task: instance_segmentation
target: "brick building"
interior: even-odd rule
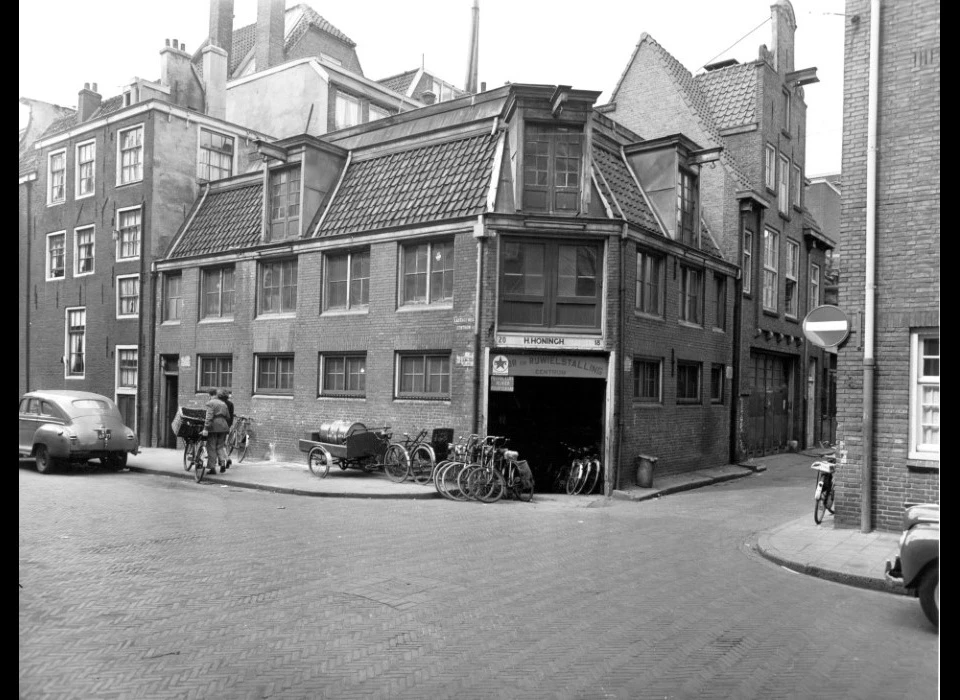
[[[758,59],[742,64],[732,59],[706,66],[704,72],[693,75],[647,33],[643,34],[604,111],[646,139],[681,131],[704,146],[723,148],[716,168],[705,169],[700,182],[703,223],[720,246],[724,259],[737,263],[743,271],[730,293],[738,300],[735,324],[734,402],[730,405],[734,426],[730,447],[730,460],[813,444],[828,437],[833,422],[823,395],[829,383],[829,358],[805,340],[800,323],[808,311],[823,303],[824,256],[833,244],[810,215],[803,203],[806,126],[805,85],[817,82],[816,68],[794,69],[795,16],[789,1],[779,0],[772,5],[773,47],[760,46]]]
[[[883,1],[847,0],[846,7],[844,106],[842,232],[843,264],[839,303],[865,331],[862,337],[853,336],[839,352],[838,429],[842,458],[837,477],[836,521],[838,525],[895,530],[900,528],[904,502],[939,502],[940,278],[940,4],[934,0]],[[879,33],[875,174],[869,169],[870,39],[874,19]]]
[[[726,463],[730,420],[734,265],[724,261],[713,239],[700,225],[697,178],[717,154],[680,135],[646,141],[592,109],[598,93],[561,86],[511,85],[317,137],[302,135],[260,145],[264,170],[214,183],[198,199],[164,259],[155,265],[164,294],[157,302],[157,424],[162,431],[177,404],[200,405],[208,385],[231,387],[238,411],[255,417],[253,451],[295,456],[297,439],[327,420],[344,419],[411,432],[424,427],[507,435],[533,465],[540,488],[548,488],[552,470],[568,459],[563,443],[596,446],[608,467],[607,489],[633,483],[635,454],[655,454],[664,473]],[[160,444],[172,444],[172,436],[160,433]]]

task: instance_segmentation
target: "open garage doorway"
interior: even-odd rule
[[[510,373],[491,374],[487,429],[488,434],[510,437],[509,447],[518,451],[521,459],[527,460],[534,474],[537,492],[548,493],[558,491],[558,476],[571,459],[567,447],[589,447],[603,461],[606,378],[606,358],[582,358],[575,356],[515,356],[510,358]]]

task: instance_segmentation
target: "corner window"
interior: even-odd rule
[[[752,231],[744,230],[744,239],[742,255],[742,289],[744,294],[751,294],[752,290],[753,266],[752,268],[753,254],[752,256],[754,235]]]
[[[676,370],[677,382],[677,404],[699,404],[701,401],[701,363],[684,361],[678,361]]]
[[[635,305],[637,312],[657,316],[663,316],[663,306],[664,260],[662,256],[637,251],[637,272]]]
[[[47,235],[46,278],[47,281],[59,280],[65,278],[65,254],[66,232],[51,233]]]
[[[301,178],[299,165],[291,168],[287,168],[271,171],[270,176],[270,240],[275,241],[298,237],[300,232],[300,192]]]
[[[721,330],[726,330],[727,324],[727,280],[726,276],[720,273],[714,273],[714,299],[715,303],[714,310],[714,327]]]
[[[364,308],[369,305],[370,263],[370,251],[357,251],[344,254],[326,256],[325,261],[324,310],[346,310]]]
[[[710,398],[712,404],[722,404],[724,401],[724,390],[725,368],[724,364],[713,364],[711,367],[711,389]]]
[[[342,92],[337,92],[335,102],[335,129],[340,129],[356,125],[361,122],[360,109],[360,100],[357,98]]]
[[[206,355],[198,357],[198,381],[197,392],[207,391],[211,388],[232,388],[233,362],[232,355]]]
[[[84,197],[94,195],[95,182],[96,140],[93,140],[76,145],[76,178],[75,195],[78,199]]]
[[[777,232],[765,228],[763,240],[763,272],[762,295],[762,305],[765,310],[778,312],[779,241]]]
[[[226,318],[233,317],[235,288],[234,275],[234,266],[209,268],[201,271],[201,318]]]
[[[426,243],[404,245],[401,249],[400,294],[401,305],[451,303],[453,299],[454,248],[453,241],[435,241]]]
[[[139,258],[140,252],[141,230],[141,207],[117,211],[117,251],[116,256],[117,260],[131,260]]]
[[[810,269],[808,311],[813,309],[820,305],[821,268],[818,264],[811,264]]]
[[[119,276],[116,278],[117,300],[117,318],[136,318],[139,314],[140,281],[138,273],[133,275]]]
[[[703,293],[703,271],[681,265],[680,271],[679,316],[680,320],[691,324],[702,325]]]
[[[523,177],[523,209],[533,211],[574,214],[579,211],[582,158],[582,133],[579,128],[561,127],[527,122],[524,127]]]
[[[765,148],[765,162],[764,175],[765,187],[771,191],[776,191],[777,150],[772,144],[767,144]]]
[[[75,230],[75,249],[74,253],[75,261],[75,275],[79,276],[94,273],[95,239],[95,228],[91,226]]]
[[[118,173],[117,180],[119,185],[140,181],[143,177],[143,126],[139,126],[120,131],[118,137]]]
[[[634,360],[633,367],[633,392],[634,400],[644,403],[662,403],[662,386],[661,373],[662,361],[658,359],[639,358]]]
[[[233,176],[234,145],[234,138],[201,127],[200,134],[198,169],[198,178],[207,181],[213,181]]]
[[[790,317],[796,318],[799,313],[799,305],[798,282],[799,269],[800,247],[796,242],[788,240],[786,244],[785,294],[785,314]]]
[[[680,169],[677,185],[677,239],[688,246],[699,248],[698,204],[697,199],[697,178],[691,172]]]
[[[939,330],[911,333],[911,342],[910,453],[909,458],[936,460],[940,460],[940,337]]]
[[[321,380],[320,395],[328,396],[365,397],[366,388],[366,354],[320,354],[320,374]]]
[[[178,272],[174,273],[166,273],[163,278],[163,306],[162,321],[167,322],[177,322],[181,320],[182,316],[183,301],[182,290],[182,273]]]
[[[259,273],[258,308],[258,315],[267,314],[292,313],[296,311],[298,267],[296,259],[265,262],[261,263]]]
[[[83,378],[85,370],[85,333],[86,329],[85,316],[85,308],[67,308],[66,313],[65,341],[66,351],[65,373],[67,377]]]
[[[450,399],[450,353],[446,353],[414,354],[402,353],[398,354],[397,369],[397,398]]]
[[[255,394],[293,395],[294,377],[294,355],[255,355],[256,373]]]
[[[63,203],[65,199],[66,165],[66,150],[61,150],[49,154],[48,159],[48,179],[47,202],[49,205]]]
[[[789,210],[790,172],[790,163],[787,157],[781,155],[779,161],[778,205],[779,212],[783,214],[788,214]]]

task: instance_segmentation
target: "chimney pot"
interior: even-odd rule
[[[181,51],[185,51],[185,44],[183,43],[180,44],[180,49]]]
[[[169,38],[166,38],[165,41],[165,46],[169,47],[171,42]]]
[[[84,84],[84,88],[85,90],[89,90],[90,88],[90,84],[89,82],[85,82]]]
[[[93,83],[92,84],[92,91],[94,92],[98,92],[98,87],[96,82],[95,82]]]

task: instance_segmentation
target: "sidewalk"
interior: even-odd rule
[[[816,526],[811,513],[759,534],[755,547],[762,556],[793,571],[863,588],[904,594],[903,590],[888,582],[884,576],[884,562],[897,553],[899,533],[882,532],[862,533],[857,529],[837,529],[827,522]],[[246,460],[240,464],[235,463],[226,473],[204,476],[204,483],[257,489],[280,493],[318,497],[409,499],[443,498],[432,485],[419,485],[411,482],[395,483],[381,473],[333,469],[327,478],[321,479],[310,474],[305,457],[299,462]],[[613,499],[639,502],[732,479],[743,478],[764,470],[808,466],[814,456],[800,452],[772,456],[738,465],[729,465],[682,474],[657,477],[653,489],[614,490]],[[183,469],[182,450],[143,447],[139,455],[129,457],[128,466],[131,471],[164,475],[193,480],[194,474]],[[595,507],[602,504],[603,498],[547,494],[534,499],[574,507]]]

